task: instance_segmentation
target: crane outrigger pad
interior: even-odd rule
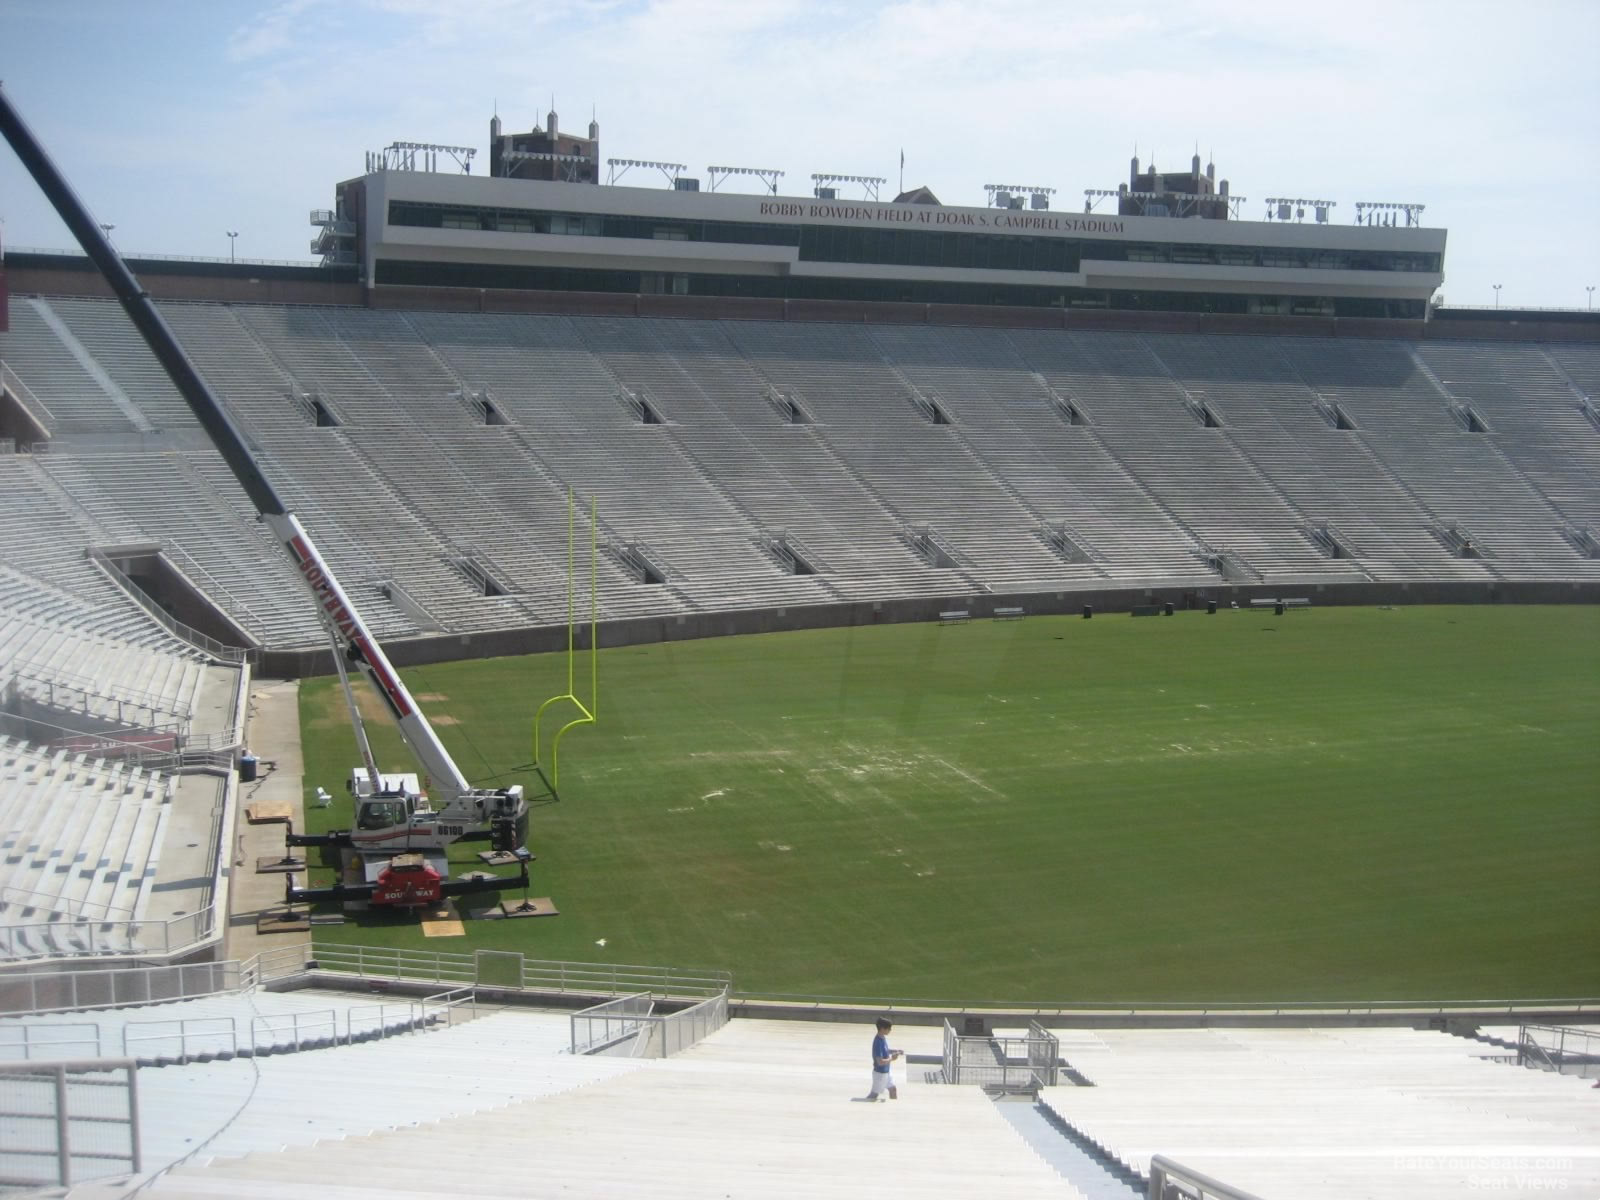
[[[447,903],[421,914],[420,926],[424,937],[436,937],[465,936],[465,929],[462,916],[454,905]]]
[[[307,865],[304,857],[294,855],[286,851],[283,855],[275,857],[270,855],[257,857],[256,868],[256,873],[279,873],[302,870]]]
[[[309,912],[293,908],[275,910],[259,913],[255,931],[259,934],[283,932],[301,932],[310,930],[311,922]]]
[[[530,917],[542,917],[559,915],[559,911],[550,897],[528,898],[518,902],[504,901],[488,911],[506,919]]]

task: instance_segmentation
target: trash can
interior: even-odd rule
[[[1083,619],[1091,619],[1093,614],[1093,609],[1091,605],[1083,605],[1082,614]]]
[[[1164,603],[1164,615],[1169,617],[1174,615],[1175,607],[1173,602],[1169,601]]]
[[[238,768],[239,780],[246,783],[257,781],[259,757],[247,752],[240,756]]]
[[[1206,610],[1208,615],[1215,615],[1217,611],[1217,603],[1214,599],[1207,602],[1207,608]]]

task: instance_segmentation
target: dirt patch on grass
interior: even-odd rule
[[[449,700],[446,694],[434,692],[427,692],[425,693],[415,693],[413,698],[420,702],[435,702]]]
[[[432,723],[437,726],[454,726],[460,723],[458,719],[445,714],[436,714],[429,718]]]

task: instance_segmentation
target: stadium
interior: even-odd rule
[[[670,163],[600,158],[599,129],[490,130],[486,174],[465,147],[395,142],[311,214],[318,265],[120,259],[5,101],[6,137],[82,241],[84,254],[11,249],[0,273],[0,472],[7,550],[0,572],[0,811],[6,816],[0,943],[6,1188],[82,1196],[827,1195],[861,1188],[918,1196],[1403,1197],[1600,1188],[1596,777],[1600,774],[1600,320],[1585,312],[1437,307],[1446,241],[1413,204],[1360,204],[1357,224],[1330,221],[1331,202],[1282,200],[1251,221],[1210,164],[1164,175],[1145,163],[1068,215],[1044,188],[992,187],[983,206],[945,205],[923,187],[878,200],[879,178],[816,176],[807,197],[718,193]],[[369,816],[421,790],[521,812],[493,820],[494,872],[439,811],[405,809],[441,843],[412,856],[361,851]],[[873,1020],[892,1017],[904,1102],[860,1109]],[[189,375],[149,330],[170,330]],[[385,890],[407,870],[432,890]]]

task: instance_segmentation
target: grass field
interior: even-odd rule
[[[467,937],[433,941],[392,920],[327,929],[337,939],[443,950],[519,948],[533,957],[729,968],[739,992],[960,1003],[1600,997],[1600,609],[1479,607],[1221,613],[842,629],[621,648],[601,653],[600,724],[573,731],[562,745],[561,800],[533,812],[534,894],[554,897],[562,916],[522,922],[469,922]],[[563,657],[465,662],[404,673],[463,769],[476,783],[529,781],[531,714],[566,684]],[[315,680],[301,691],[308,785],[339,786],[356,757],[334,680]],[[404,762],[386,724],[371,723],[382,765]]]

